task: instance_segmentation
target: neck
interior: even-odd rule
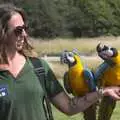
[[[8,56],[8,60],[9,66],[16,63],[20,63],[19,62],[24,60],[26,58],[24,56],[17,52],[13,55],[15,56],[10,57],[12,56]]]
[[[26,61],[25,57],[17,52],[16,52],[14,56],[14,57],[11,58],[9,55],[8,60],[8,62],[9,64],[0,65],[0,69],[5,69],[9,71],[10,71],[10,72],[15,78],[17,76],[23,67]]]

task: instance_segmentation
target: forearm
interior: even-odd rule
[[[114,99],[116,100],[120,100],[120,88],[116,86],[112,86],[114,87],[109,87],[102,89],[100,89],[95,92],[93,92],[89,93],[82,97],[76,97],[70,98],[64,91],[56,95],[55,97],[51,98],[53,104],[61,111],[66,114],[71,115],[81,112],[82,112],[93,104],[97,102],[101,97],[102,99],[102,96],[110,96]]]
[[[64,92],[62,92],[54,97],[53,99],[52,97],[52,102],[59,110],[68,115],[72,115],[80,112],[83,111],[93,104],[97,102],[99,99],[100,97],[101,99],[102,92],[98,91],[100,92],[93,92],[89,93],[82,97],[72,97],[74,98],[68,97],[68,95]]]
[[[89,107],[93,104],[97,102],[101,97],[101,95],[97,92],[91,92],[93,93],[89,93],[82,97],[75,97],[71,99],[70,98],[69,105],[69,115],[74,115],[72,114],[78,113],[83,111]]]

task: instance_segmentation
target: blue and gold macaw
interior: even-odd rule
[[[109,86],[120,85],[120,55],[117,49],[105,45],[99,44],[98,43],[97,50],[98,56],[100,56],[104,61],[103,63],[98,66],[94,72],[94,73],[90,70],[87,67],[86,69],[82,63],[81,58],[78,51],[74,50],[72,51],[64,51],[61,56],[61,59],[62,63],[66,63],[67,64],[69,68],[67,72],[64,75],[64,86],[68,93],[72,93],[75,96],[83,96],[89,92],[94,91],[95,91],[97,87],[105,86]],[[110,120],[113,110],[115,107],[116,101],[109,97],[103,97],[102,102],[101,100],[100,107],[98,116],[98,120]],[[84,111],[84,119],[87,120],[96,120],[96,104],[94,104]]]
[[[76,96],[80,96],[84,95],[89,92],[91,91],[95,91],[96,89],[96,84],[94,80],[94,76],[92,71],[87,68],[86,69],[82,63],[81,57],[80,56],[77,50],[75,49],[72,51],[64,51],[61,56],[61,63],[66,63],[68,65],[69,69],[64,75],[64,85],[68,93],[71,93]]]
[[[104,60],[104,62],[103,67],[106,63],[105,71],[103,68],[102,71],[103,71],[102,74],[100,74],[99,78],[101,82],[100,86],[104,86],[102,87],[109,86],[120,86],[120,52],[115,48],[108,46],[99,44],[97,47],[97,51],[99,56]],[[106,97],[102,97],[104,98],[102,99],[99,107],[98,120],[110,120],[111,117],[114,109],[116,105],[116,101],[111,98],[112,97],[107,96]]]
[[[83,96],[88,93],[92,91],[95,91],[96,89],[96,83],[94,77],[93,72],[87,68],[85,68],[85,67],[82,63],[82,61],[78,51],[75,49],[71,50],[73,51],[64,51],[61,56],[61,62],[67,64],[69,69],[68,70],[64,75],[64,86],[66,90],[68,93],[72,93],[75,96]],[[96,104],[94,104],[84,111],[84,119],[87,120],[96,120]]]

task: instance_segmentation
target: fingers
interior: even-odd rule
[[[110,95],[108,96],[112,97],[112,99],[116,100],[120,100],[120,87],[108,87],[104,89],[105,91],[104,92],[105,96],[106,96]]]
[[[110,96],[115,100],[120,100],[120,95],[119,95],[115,93],[114,93]]]
[[[119,88],[115,91],[118,96],[120,96],[120,89]]]

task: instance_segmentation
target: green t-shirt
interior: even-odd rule
[[[28,58],[23,68],[20,72],[18,76],[15,78],[11,75],[9,71],[0,71],[0,120],[46,120],[46,119],[43,107],[43,97],[45,94],[45,93],[42,86],[41,86],[37,76],[36,75],[33,69],[33,66],[30,60]],[[60,92],[64,90],[58,82],[55,76],[50,68],[47,63],[43,60],[41,60],[43,67],[44,65],[46,77],[46,82],[48,82],[47,89],[47,91],[50,97],[53,97]]]

